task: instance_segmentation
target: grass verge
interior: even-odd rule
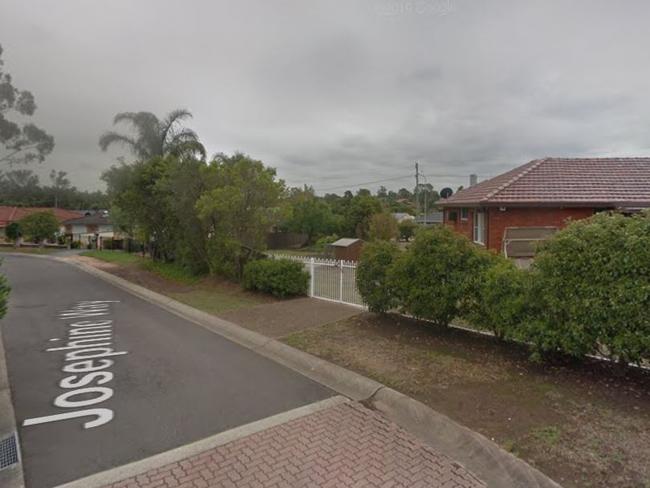
[[[104,268],[104,270],[145,287],[166,295],[185,304],[215,315],[225,312],[268,302],[268,298],[242,290],[238,284],[205,276],[198,276],[173,263],[164,263],[153,261],[136,254],[130,254],[120,251],[86,251],[81,256],[94,258],[116,266]]]

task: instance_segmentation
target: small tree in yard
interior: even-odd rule
[[[371,215],[369,227],[369,236],[371,240],[381,240],[388,241],[397,237],[398,235],[398,224],[395,218],[391,214],[384,212]]]
[[[371,312],[384,313],[396,306],[397,304],[388,279],[388,271],[400,252],[395,244],[385,241],[377,241],[366,244],[363,249],[357,269],[357,285],[359,292]]]
[[[20,225],[16,222],[12,222],[12,223],[8,225],[5,229],[5,234],[6,238],[14,242],[14,245],[18,246],[21,235]]]
[[[46,240],[54,238],[55,234],[59,231],[60,225],[53,213],[49,212],[38,212],[27,216],[20,220],[19,223],[23,235],[35,242],[43,244]]]
[[[396,260],[389,273],[390,284],[403,311],[419,318],[431,320],[438,325],[447,326],[455,317],[459,316],[461,303],[470,293],[476,283],[476,275],[489,264],[489,254],[477,248],[466,238],[444,226],[431,230],[421,231],[417,235],[413,244]]]
[[[624,363],[633,362],[637,363],[650,358],[650,215],[646,213],[632,217],[601,213],[589,219],[574,222],[542,245],[533,266],[533,288],[531,296],[535,301],[534,317],[527,324],[525,339],[533,343],[537,353],[560,352],[578,357],[595,353],[607,355]]]
[[[398,224],[400,238],[408,242],[414,235],[417,228],[417,224],[411,220],[404,220]]]

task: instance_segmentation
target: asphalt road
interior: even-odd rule
[[[332,396],[332,392],[299,374],[69,265],[45,259],[6,256],[0,269],[9,279],[12,289],[8,314],[0,323],[3,331],[10,381],[19,430],[26,481],[29,488],[51,487],[161,452],[253,421]],[[82,335],[70,336],[73,330],[87,334],[88,342],[76,342]]]

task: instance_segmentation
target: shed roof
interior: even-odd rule
[[[112,223],[109,216],[101,213],[95,213],[95,214],[83,216],[75,218],[70,219],[63,222],[66,225],[111,225]]]
[[[330,244],[331,246],[340,247],[347,247],[355,243],[363,241],[361,239],[355,238],[342,238]]]
[[[576,206],[598,205],[609,206],[650,206],[650,158],[644,157],[634,158],[547,158],[534,160],[507,172],[460,191],[446,199],[440,200],[438,204],[444,206],[526,204]]]

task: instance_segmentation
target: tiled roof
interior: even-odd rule
[[[63,224],[67,225],[71,225],[75,224],[80,225],[111,225],[112,223],[108,215],[106,215],[99,213],[95,213],[95,214],[72,218],[63,222]]]
[[[83,216],[82,212],[57,208],[37,207],[26,207],[4,206],[0,206],[0,227],[5,227],[10,223],[20,220],[28,215],[39,212],[52,212],[59,222]]]
[[[448,198],[437,202],[443,206],[522,204],[557,204],[569,206],[588,205],[635,206],[650,207],[650,158],[546,158],[532,161],[503,174],[462,190]]]

